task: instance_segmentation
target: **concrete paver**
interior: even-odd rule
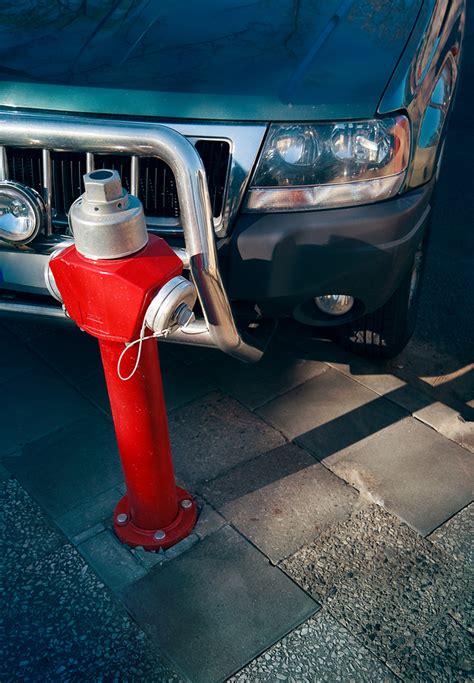
[[[102,369],[98,341],[75,326],[62,327],[46,322],[41,333],[29,339],[28,344],[45,362],[56,370],[70,382],[80,383],[88,377]]]
[[[33,352],[20,340],[13,334],[9,332],[4,325],[0,325],[0,385],[26,371],[34,371],[37,365],[37,358]]]
[[[171,358],[166,363],[163,369],[162,375],[166,405],[168,411],[182,407],[194,400],[202,397],[209,393],[217,387],[212,380],[208,373],[202,373],[193,367],[187,367],[181,363]]]
[[[105,378],[102,371],[98,371],[92,375],[81,380],[79,387],[82,394],[88,399],[110,419],[111,419],[111,409],[107,391]]]
[[[373,392],[332,369],[328,368],[325,372],[260,408],[257,412],[287,436],[322,459],[403,418],[407,413]]]
[[[194,531],[201,539],[217,531],[225,525],[225,519],[215,510],[209,504],[203,504],[199,512],[197,523],[194,529]]]
[[[20,453],[5,459],[5,463],[31,495],[54,517],[59,517],[74,507],[89,501],[93,508],[96,504],[95,497],[121,482],[122,475],[114,433],[111,424],[98,413],[93,414],[87,419],[80,419],[25,446]],[[68,386],[64,386],[64,393],[67,397]]]
[[[221,389],[238,400],[249,408],[254,409],[264,404],[326,370],[326,366],[321,362],[299,358],[289,349],[279,344],[274,343],[266,352],[262,360],[256,365],[246,365],[228,356],[221,354],[211,363],[207,369]]]
[[[442,437],[433,430],[412,418],[408,417],[326,458],[325,463],[336,474],[372,497],[424,535],[429,533],[472,500],[472,484],[474,480],[474,458],[466,450]]]
[[[201,489],[204,496],[240,531],[247,537],[275,563],[294,552],[305,543],[311,541],[324,529],[346,518],[351,512],[357,500],[356,491],[335,476],[303,450],[292,444],[287,444],[263,455],[210,482]]]
[[[0,384],[2,395],[9,398],[3,401],[0,417],[0,431],[2,435],[0,443],[0,456],[5,455],[62,427],[73,422],[82,416],[91,417],[95,412],[93,407],[73,388],[65,384],[61,376],[40,362],[37,362],[34,373],[26,369],[7,381]]]
[[[106,585],[115,590],[121,589],[145,575],[146,571],[137,558],[132,554],[131,550],[119,542],[117,538],[109,530],[105,530],[79,544],[77,549]]]
[[[87,501],[70,509],[66,512],[55,519],[56,523],[68,538],[72,539],[101,523],[107,522],[112,520],[114,509],[121,495],[115,486],[96,495],[92,498],[88,498]]]
[[[284,443],[282,435],[236,401],[217,391],[189,404],[184,408],[174,411],[170,415],[169,426],[177,475],[187,484],[194,485],[198,482],[214,478],[234,466],[250,460],[264,452]]]
[[[208,374],[202,374],[193,367],[187,367],[178,361],[170,354],[163,351],[163,345],[160,349],[160,359],[162,367],[162,376],[167,410],[170,411],[184,406],[188,403],[207,394],[217,387]],[[106,415],[111,416],[111,410],[102,369],[99,367],[95,373],[90,376],[86,376],[77,383],[81,392],[98,406]]]
[[[472,427],[472,421],[467,421],[456,411],[443,403],[439,401],[434,401],[425,407],[418,410],[413,413],[414,417],[433,428],[439,433],[462,446],[474,454],[474,431]]]
[[[267,559],[232,529],[224,527],[172,562],[157,568],[125,591],[125,603],[130,612],[150,636],[155,645],[171,659],[184,674],[197,683],[222,680],[239,669],[316,611],[318,606],[279,569],[270,565]]]

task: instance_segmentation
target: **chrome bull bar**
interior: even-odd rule
[[[263,351],[255,345],[244,340],[238,331],[220,272],[218,262],[212,213],[206,176],[202,161],[192,144],[180,133],[170,127],[162,125],[86,118],[44,115],[30,115],[1,112],[0,117],[0,145],[99,153],[125,153],[137,156],[154,156],[168,164],[175,176],[185,243],[185,254],[178,253],[189,270],[197,290],[204,317],[187,327],[186,334],[177,331],[169,335],[168,341],[217,348],[234,357],[249,362],[260,360]]]

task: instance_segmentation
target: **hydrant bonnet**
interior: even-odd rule
[[[135,196],[129,195],[122,186],[119,174],[115,171],[102,169],[84,175],[85,192],[70,208],[70,221],[77,251],[88,259],[116,259],[128,256],[142,249],[148,243],[148,236],[142,204]]]

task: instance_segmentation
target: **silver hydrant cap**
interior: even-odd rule
[[[100,169],[84,175],[85,193],[71,206],[69,217],[77,251],[86,257],[94,260],[123,258],[140,250],[148,243],[148,236],[142,204],[137,197],[128,194],[123,187],[118,172],[114,170]]]

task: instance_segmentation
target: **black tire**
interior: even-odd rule
[[[398,288],[384,306],[371,313],[338,328],[336,332],[336,340],[338,344],[356,354],[373,360],[380,359],[389,359],[395,357],[404,349],[411,337],[415,327],[420,296],[421,284],[425,261],[427,236],[421,241],[410,268]]]

